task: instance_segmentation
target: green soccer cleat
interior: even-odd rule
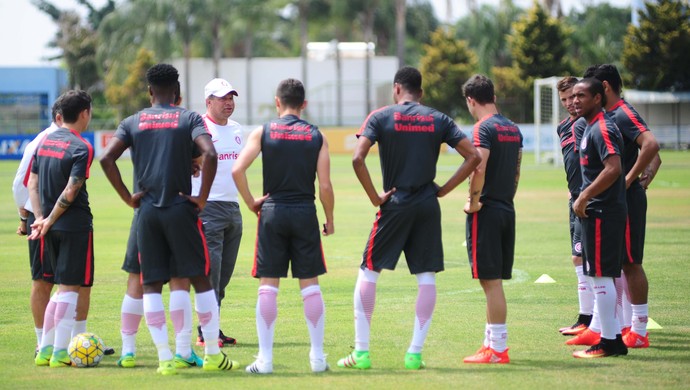
[[[347,356],[341,359],[337,362],[337,366],[343,368],[367,369],[371,368],[371,363],[370,356],[368,351],[357,351],[355,350]]]
[[[157,372],[165,376],[172,375],[176,375],[177,373],[176,366],[175,368],[174,360],[164,360],[166,361],[161,361],[159,362],[159,366],[157,370]]]
[[[134,353],[128,353],[124,355],[123,355],[118,359],[117,364],[119,366],[125,368],[131,368],[135,367],[136,363],[135,357]]]
[[[417,370],[425,368],[425,363],[422,359],[421,353],[406,353],[405,358],[405,368],[411,370]]]
[[[177,353],[174,358],[175,367],[181,369],[185,368],[198,367],[202,367],[205,361],[197,355],[192,350],[190,357],[186,359]]]
[[[59,350],[55,350],[52,355],[50,359],[49,366],[50,368],[67,367],[73,366],[72,365],[71,359],[70,359],[66,349]]]
[[[53,347],[51,346],[47,346],[42,349],[38,351],[36,355],[34,360],[36,366],[49,366],[50,361],[53,351]]]
[[[221,351],[220,353],[212,355],[206,354],[204,358],[203,365],[203,370],[208,371],[213,371],[234,370],[239,368],[239,363],[235,361],[228,359],[225,353]]]

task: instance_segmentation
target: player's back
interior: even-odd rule
[[[265,203],[290,203],[313,202],[315,198],[315,189],[314,184],[319,153],[323,144],[323,137],[318,128],[294,115],[286,115],[263,125],[261,145],[263,168],[263,182],[264,194],[271,194]]]
[[[178,194],[191,194],[191,180],[194,139],[201,134],[208,134],[202,117],[196,113],[179,107],[155,105],[129,117],[121,123],[115,134],[119,138],[127,145],[131,147],[132,160],[138,177],[138,187],[147,193],[142,200],[152,202],[155,207],[165,207],[186,201],[186,198]]]
[[[520,151],[522,147],[523,137],[519,129],[513,122],[499,114],[494,114],[483,118],[475,124],[473,135],[474,146],[489,149],[490,153],[486,166],[485,181],[480,200],[485,205],[493,205],[512,209],[515,192],[515,180],[518,167],[517,165]]]

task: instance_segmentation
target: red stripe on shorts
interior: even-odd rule
[[[627,259],[629,263],[634,263],[634,261],[631,252],[631,238],[630,221],[629,217],[626,218],[625,237],[625,243]]]
[[[84,284],[88,285],[92,283],[91,276],[91,272],[92,262],[91,262],[93,246],[93,232],[89,232],[88,246],[86,256],[86,263],[84,279]]]
[[[479,278],[478,274],[477,263],[477,248],[478,214],[479,213],[475,212],[472,217],[473,221],[471,234],[472,236],[471,251],[472,249],[472,273],[474,278]]]
[[[208,276],[210,272],[210,258],[208,250],[207,242],[203,230],[203,225],[202,221],[199,217],[197,220],[197,226],[200,236],[202,240],[202,244],[204,252],[205,270],[204,272],[206,276]]]
[[[597,218],[595,220],[595,273],[597,277],[602,277],[601,264],[601,219]]]
[[[380,208],[376,215],[376,218],[370,235],[368,248],[367,249],[366,261],[367,269],[374,270],[372,254],[373,254],[374,241],[376,233],[378,229],[378,226],[381,215],[381,211]]]

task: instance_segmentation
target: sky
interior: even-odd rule
[[[30,0],[0,0],[0,66],[39,66],[58,65],[45,59],[56,55],[56,50],[48,48],[48,44],[55,35],[57,28],[52,19],[35,7]],[[582,9],[583,5],[605,2],[621,7],[630,5],[631,0],[561,0],[564,12],[568,13],[571,8]],[[453,21],[466,13],[466,0],[451,0]],[[446,0],[431,0],[440,21],[447,21]],[[52,0],[50,1],[61,9],[83,9],[73,0]],[[514,0],[517,5],[524,8],[530,7],[533,0]],[[478,5],[490,4],[497,6],[500,0],[476,0]],[[106,0],[91,0],[96,7],[104,5]]]

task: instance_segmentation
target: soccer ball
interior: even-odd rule
[[[92,333],[82,333],[75,336],[71,341],[68,347],[68,354],[73,364],[77,367],[94,367],[98,365],[104,355],[104,348],[103,341],[96,335]]]

